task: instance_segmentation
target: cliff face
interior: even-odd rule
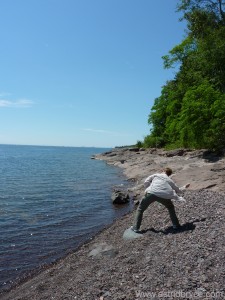
[[[106,154],[98,155],[97,159],[105,159],[107,163],[122,167],[127,177],[136,183],[132,191],[139,197],[143,192],[142,180],[149,174],[158,171],[167,165],[174,170],[174,179],[180,186],[190,181],[191,187],[183,193],[187,203],[175,202],[176,211],[182,227],[178,232],[172,229],[168,211],[159,204],[154,203],[145,211],[142,226],[144,233],[140,238],[129,240],[123,240],[123,232],[132,225],[135,211],[116,221],[79,249],[51,267],[1,297],[1,299],[25,300],[36,299],[80,299],[117,300],[160,299],[225,299],[225,235],[225,220],[224,169],[224,158],[217,157],[204,151],[193,152],[189,151],[176,153],[153,150],[144,151],[114,150]]]

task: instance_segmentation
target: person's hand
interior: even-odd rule
[[[178,201],[185,202],[186,202],[186,198],[185,200],[182,196],[179,196],[178,199]]]
[[[188,188],[190,185],[190,183],[189,183],[185,185],[185,188]]]

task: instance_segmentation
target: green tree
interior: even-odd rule
[[[218,149],[225,146],[225,119],[224,115],[225,107],[225,20],[224,9],[225,3],[222,1],[204,0],[206,1],[194,0],[181,0],[177,9],[184,12],[183,18],[187,23],[187,34],[184,40],[180,44],[175,46],[169,53],[163,57],[165,68],[171,68],[178,64],[179,68],[174,80],[168,81],[162,89],[161,95],[156,99],[149,115],[148,121],[152,128],[149,136],[145,138],[144,143],[151,145],[155,143],[156,140],[160,140],[160,146],[172,146],[170,145],[189,147]]]

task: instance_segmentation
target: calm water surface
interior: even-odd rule
[[[126,205],[121,208],[117,208],[111,204],[111,195],[113,187],[127,184],[120,169],[108,166],[105,162],[91,159],[92,155],[106,151],[108,149],[94,148],[52,147],[0,145],[0,226],[1,230],[0,243],[0,290],[4,290],[20,278],[25,276],[28,272],[55,261],[77,247],[96,233],[105,226],[131,209],[130,205]]]

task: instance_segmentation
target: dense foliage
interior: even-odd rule
[[[150,113],[148,121],[152,128],[150,134],[144,138],[143,145],[146,147],[165,147],[169,148],[179,147],[219,149],[225,148],[225,15],[224,11],[225,5],[225,1],[219,0],[181,0],[178,5],[178,10],[183,12],[183,20],[185,20],[187,25],[187,31],[185,39],[178,45],[175,46],[168,54],[163,57],[165,68],[179,67],[174,79],[167,82],[162,89],[161,94],[155,101]]]

